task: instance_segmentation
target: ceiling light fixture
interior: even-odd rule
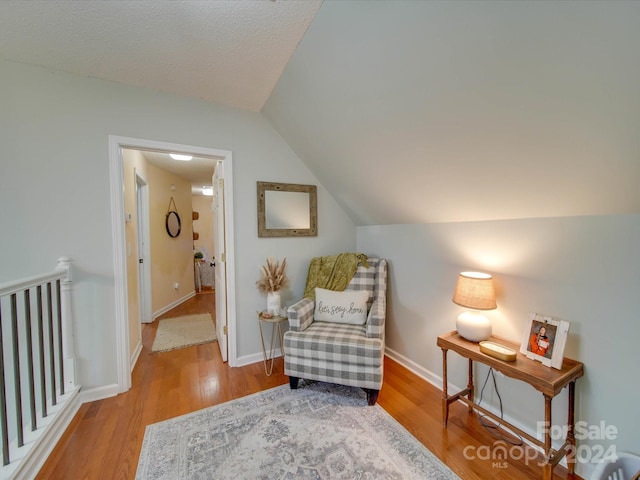
[[[178,154],[170,153],[172,154],[169,154],[172,159],[180,161],[188,161],[192,160],[193,156],[192,155]]]
[[[206,196],[213,196],[213,187],[211,186],[203,186],[202,189],[202,194]]]

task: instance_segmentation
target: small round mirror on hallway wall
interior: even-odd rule
[[[181,231],[181,221],[179,216],[176,211],[169,211],[166,216],[166,229],[169,236],[173,238],[178,237]]]

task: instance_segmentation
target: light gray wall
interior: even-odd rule
[[[494,334],[520,343],[528,312],[537,312],[571,323],[565,355],[585,363],[585,376],[577,382],[577,418],[596,426],[601,420],[618,428],[619,434],[615,441],[592,441],[584,445],[615,445],[618,451],[638,452],[638,434],[640,421],[635,413],[640,392],[638,381],[639,355],[637,345],[640,334],[640,215],[622,215],[513,220],[464,223],[402,225],[358,227],[357,249],[388,259],[390,272],[387,335],[388,351],[430,380],[441,385],[442,362],[441,351],[436,345],[437,336],[455,329],[455,317],[464,310],[450,301],[459,271],[478,270],[493,274],[496,282],[498,309],[486,313],[493,323]],[[542,394],[519,382],[501,377],[498,384],[504,402],[505,414],[530,431],[536,432],[535,419],[540,419],[544,412]],[[465,384],[466,363],[454,353],[448,353],[452,372],[449,381],[460,386]],[[553,402],[554,419],[559,422],[566,420],[566,388]],[[486,369],[480,367],[475,384],[485,379]],[[591,465],[578,465],[579,472],[590,471]]]
[[[3,232],[0,238],[0,283],[52,270],[59,255],[73,258],[75,335],[80,384],[87,389],[116,383],[114,308],[114,275],[109,182],[108,135],[114,135],[228,150],[233,151],[237,313],[238,336],[237,349],[238,357],[251,358],[261,352],[255,311],[265,308],[266,300],[255,288],[260,266],[268,256],[287,257],[293,287],[283,295],[285,303],[301,294],[309,258],[317,254],[353,249],[355,245],[355,226],[321,185],[318,190],[319,236],[314,238],[282,239],[259,239],[257,235],[256,180],[317,184],[317,180],[261,115],[134,87],[71,75],[46,69],[2,61],[0,65],[0,198]]]

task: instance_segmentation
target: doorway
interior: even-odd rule
[[[129,354],[129,331],[127,279],[126,269],[127,251],[124,226],[125,222],[123,183],[123,171],[122,148],[163,153],[176,152],[219,160],[224,166],[225,177],[224,188],[225,201],[223,211],[225,224],[224,233],[225,252],[223,257],[225,265],[223,282],[227,285],[220,307],[216,306],[216,317],[219,309],[225,309],[220,314],[220,319],[226,318],[228,345],[228,361],[230,366],[236,366],[235,335],[236,331],[235,312],[235,259],[233,249],[233,170],[232,155],[231,151],[116,136],[109,136],[109,150],[112,224],[114,253],[115,291],[116,307],[116,346],[118,389],[119,393],[127,391],[131,386],[131,360]]]

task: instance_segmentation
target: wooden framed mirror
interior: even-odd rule
[[[284,237],[307,236],[317,236],[317,186],[309,185],[263,182],[257,182],[258,212],[258,237]]]

